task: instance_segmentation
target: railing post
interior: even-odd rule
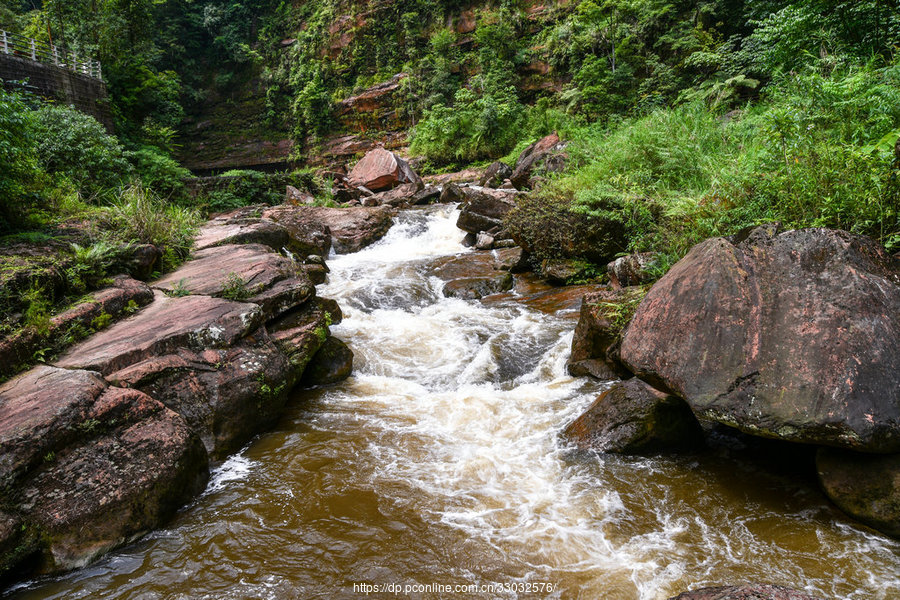
[[[3,50],[5,54],[9,54],[9,47],[8,42],[7,33],[4,29],[0,33],[2,33],[2,37],[0,37],[1,40],[2,38],[2,44]]]
[[[33,61],[37,61],[36,46],[35,40],[31,38],[30,42],[31,48],[31,56]]]
[[[53,62],[54,66],[59,66],[58,51],[57,47],[55,45],[51,45],[52,54],[53,58]]]

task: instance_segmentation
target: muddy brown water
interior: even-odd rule
[[[648,459],[574,454],[559,440],[558,432],[590,403],[605,384],[570,378],[564,368],[574,321],[538,313],[511,300],[483,304],[442,297],[441,282],[424,274],[433,258],[463,252],[452,207],[404,212],[385,240],[359,253],[332,258],[330,281],[319,293],[339,300],[347,316],[333,333],[350,343],[356,355],[355,376],[335,387],[299,393],[276,430],[261,436],[214,471],[208,490],[165,527],[85,568],[56,578],[27,582],[5,593],[15,599],[250,599],[362,598],[368,586],[383,586],[369,598],[587,598],[657,600],[703,585],[760,581],[791,586],[832,599],[900,599],[900,544],[847,519],[830,506],[810,479],[709,453]]]

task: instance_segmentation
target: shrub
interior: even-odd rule
[[[36,197],[34,190],[36,182],[42,175],[35,157],[36,135],[35,136],[33,114],[28,108],[19,94],[7,92],[0,86],[0,166],[0,232],[13,229],[21,225],[27,209],[35,203]]]
[[[414,129],[410,151],[436,162],[471,161],[502,156],[515,146],[520,134],[519,128],[523,121],[524,109],[516,97],[514,88],[509,87],[480,95],[464,87],[455,93],[453,107],[439,103],[425,113],[424,117]]]
[[[172,158],[153,146],[144,146],[131,153],[129,157],[139,175],[143,185],[158,194],[167,197],[179,197],[185,189],[184,179],[191,176],[190,171],[180,165]]]
[[[109,135],[97,120],[72,108],[58,105],[43,105],[35,113],[37,141],[36,152],[41,165],[48,172],[61,175],[72,181],[83,194],[92,198],[100,196],[112,197],[111,191],[127,182],[132,172],[131,166],[126,159],[124,150],[115,137]]]

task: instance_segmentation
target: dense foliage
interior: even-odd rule
[[[214,127],[248,127],[292,135],[298,154],[314,153],[322,140],[348,131],[376,137],[387,129],[411,131],[411,151],[428,159],[427,166],[448,167],[515,154],[534,139],[556,129],[571,142],[569,168],[530,201],[546,201],[553,211],[523,209],[527,227],[553,240],[552,223],[571,223],[571,215],[589,215],[624,231],[625,251],[653,249],[675,259],[695,240],[773,218],[789,224],[839,227],[875,236],[891,248],[898,247],[897,192],[898,83],[895,50],[900,40],[900,7],[885,0],[593,0],[538,3],[524,0],[466,3],[455,0],[336,0],[293,3],[239,0],[110,0],[46,0],[42,3],[1,0],[0,16],[7,28],[96,56],[104,63],[120,140],[109,139],[86,119],[58,107],[40,108],[12,93],[0,100],[0,154],[9,167],[0,177],[6,228],[34,206],[61,205],[60,197],[113,203],[134,179],[163,197],[187,199],[181,181],[186,173],[170,157],[179,140],[195,134],[212,104],[226,108]],[[400,83],[382,112],[348,121],[337,111],[340,101],[394,77]],[[256,175],[245,175],[207,200],[209,207],[231,207],[253,198],[276,199]],[[545,254],[564,253],[548,240]],[[252,107],[249,116],[236,117],[242,106]]]

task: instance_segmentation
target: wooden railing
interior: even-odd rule
[[[75,52],[71,52],[59,47],[11,33],[0,29],[0,53],[11,55],[67,69],[86,76],[102,80],[102,71],[100,62],[92,59],[79,57]]]

